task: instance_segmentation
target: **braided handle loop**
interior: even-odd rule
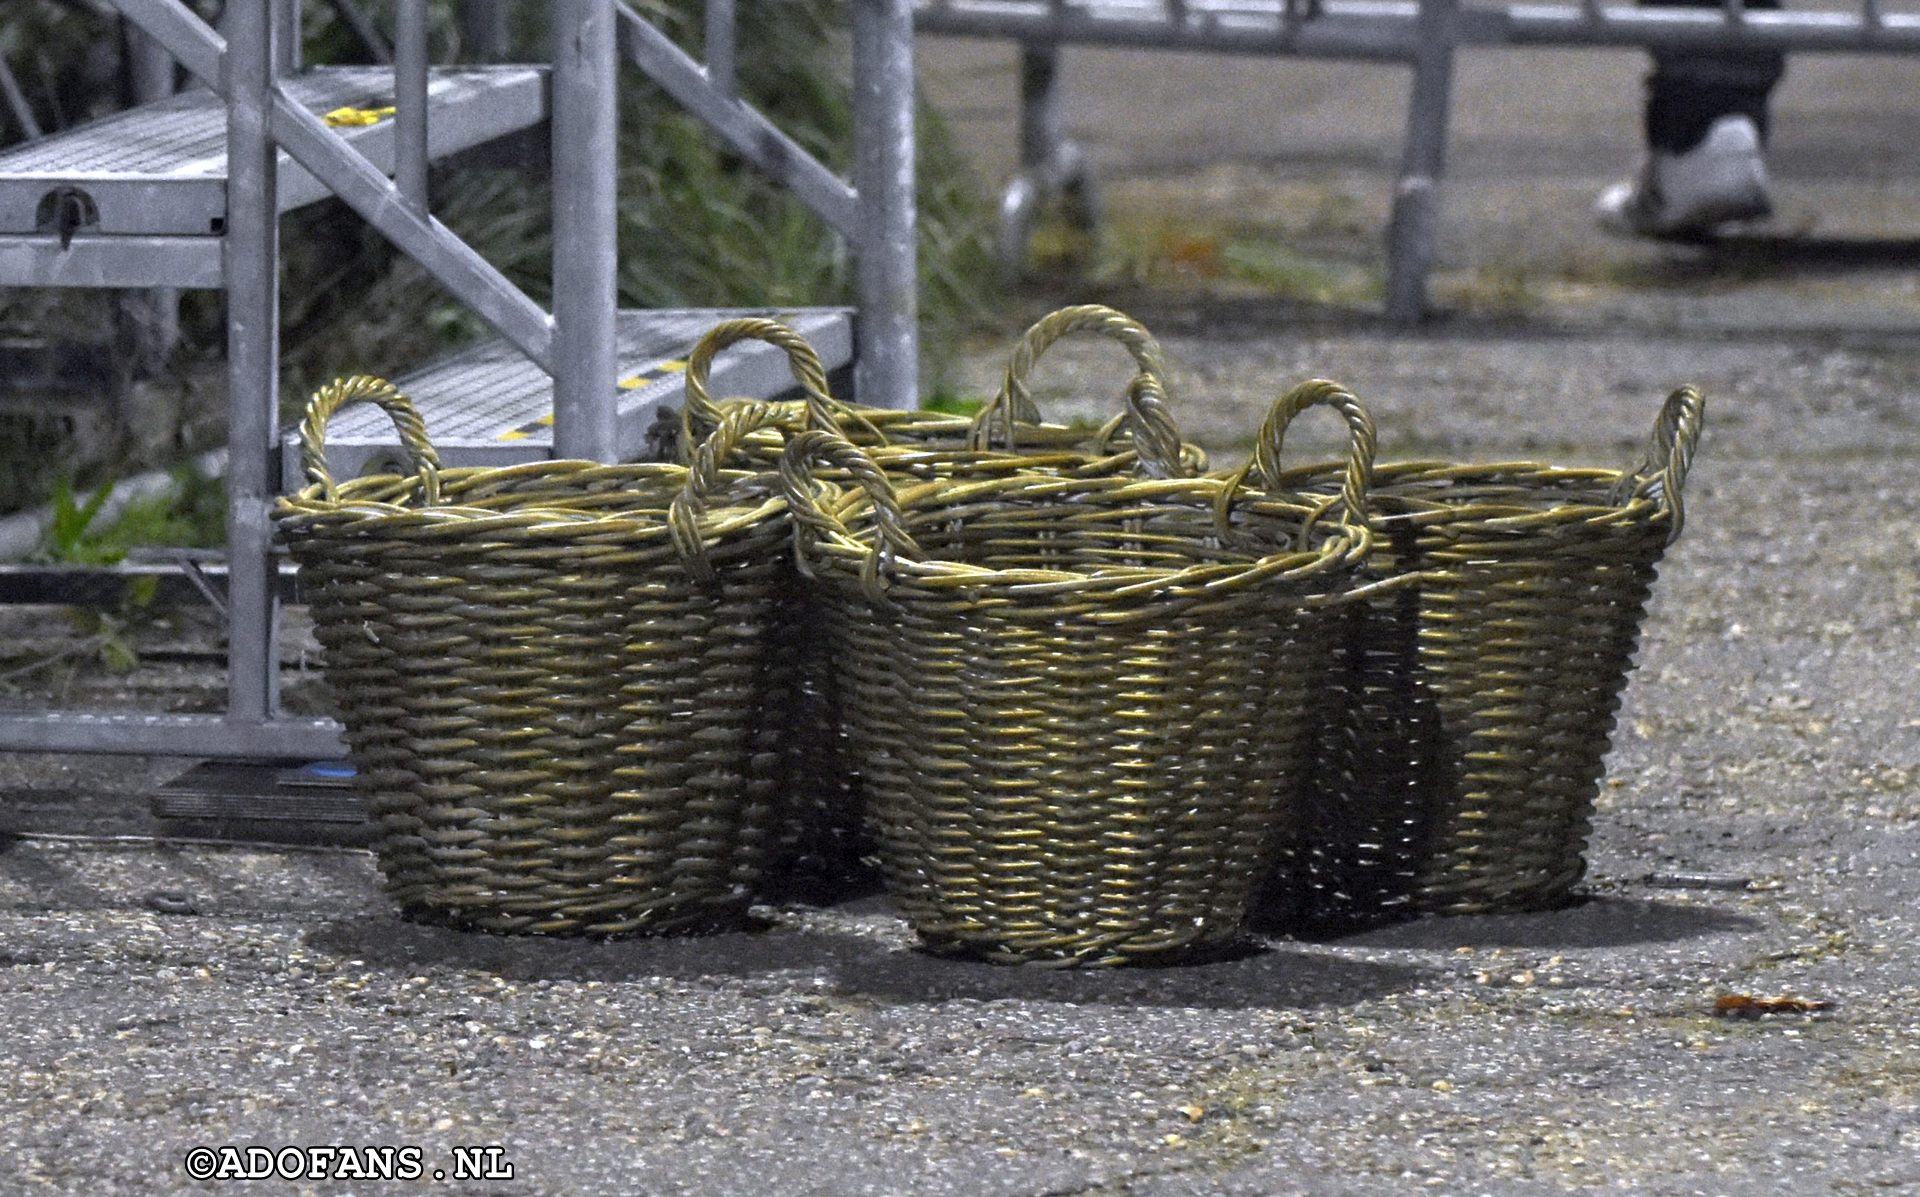
[[[1095,331],[1119,341],[1134,358],[1139,373],[1152,377],[1163,399],[1168,391],[1164,353],[1156,339],[1137,321],[1106,305],[1086,304],[1059,309],[1038,321],[1016,342],[999,392],[978,412],[968,438],[969,449],[980,450],[993,448],[996,440],[1008,451],[1016,449],[1016,422],[1039,423],[1041,416],[1031,397],[1029,379],[1040,355],[1055,342],[1077,331]],[[1143,435],[1136,426],[1135,433],[1144,471],[1155,478],[1179,475],[1178,432],[1163,404],[1156,416],[1157,425]],[[1175,447],[1174,453],[1150,460],[1149,454],[1169,443]]]
[[[1377,445],[1375,426],[1357,397],[1342,384],[1318,378],[1295,386],[1274,403],[1260,429],[1251,459],[1239,472],[1235,480],[1243,479],[1249,470],[1257,471],[1266,490],[1280,490],[1283,469],[1281,461],[1285,435],[1293,420],[1308,408],[1327,405],[1339,413],[1349,427],[1349,447],[1341,489],[1342,521],[1369,525],[1372,517],[1368,500]]]
[[[1142,477],[1164,479],[1183,476],[1186,472],[1181,463],[1181,438],[1168,408],[1163,381],[1144,371],[1134,377],[1127,391],[1127,411],[1125,417],[1138,459],[1136,470]]]
[[[1668,544],[1673,543],[1680,534],[1684,520],[1682,491],[1703,425],[1706,401],[1696,386],[1680,386],[1668,396],[1657,419],[1646,456],[1638,467],[1624,472],[1609,498],[1616,507],[1645,496],[1664,506],[1669,516]]]
[[[302,468],[306,479],[320,487],[323,498],[330,502],[338,500],[338,488],[326,465],[325,454],[326,428],[335,414],[357,403],[370,402],[386,411],[399,433],[400,444],[415,472],[423,504],[434,505],[440,501],[439,481],[440,459],[431,443],[422,417],[409,399],[390,382],[367,374],[337,379],[316,391],[309,401],[299,429]]]
[[[724,413],[708,392],[708,380],[713,359],[724,349],[742,341],[757,340],[771,344],[785,351],[793,374],[806,396],[807,422],[814,427],[836,429],[842,420],[866,424],[849,407],[830,396],[825,369],[817,352],[803,336],[783,322],[769,318],[749,317],[722,321],[709,330],[690,352],[684,377],[685,397],[682,413],[682,436],[683,454],[702,441],[721,423]]]
[[[822,485],[812,474],[816,462],[848,472],[870,498],[877,535],[861,571],[862,585],[875,601],[887,601],[881,582],[883,567],[896,557],[920,560],[926,556],[906,528],[906,520],[891,482],[871,457],[837,432],[809,430],[790,438],[782,457],[780,471],[785,495],[799,535],[796,547],[804,568],[804,545],[820,537],[850,538],[850,532],[838,516],[821,505]]]
[[[695,579],[703,584],[710,584],[718,578],[699,532],[699,520],[707,513],[709,494],[721,484],[720,471],[749,435],[760,429],[778,423],[774,409],[766,403],[739,401],[720,405],[720,423],[692,454],[685,482],[669,507],[669,530],[673,543]]]

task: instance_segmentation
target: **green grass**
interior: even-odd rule
[[[59,564],[108,565],[122,561],[133,548],[142,546],[213,547],[225,542],[226,491],[223,480],[206,477],[189,465],[173,470],[174,486],[165,495],[130,502],[104,522],[99,518],[113,485],[104,482],[83,499],[64,476],[55,482],[51,501],[52,519],[34,559]]]
[[[1304,251],[1286,231],[1193,217],[1177,221],[1115,213],[1096,253],[1089,273],[1101,283],[1214,293],[1259,295],[1304,303],[1346,305],[1371,303],[1379,297],[1380,283],[1371,270],[1332,256]]]
[[[962,396],[948,389],[942,387],[937,388],[926,397],[921,406],[925,410],[954,415],[974,416],[985,406],[985,399]]]

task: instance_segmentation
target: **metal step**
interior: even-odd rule
[[[550,458],[552,442],[552,380],[505,342],[491,342],[462,351],[433,367],[393,380],[419,407],[437,452],[446,466],[500,466]],[[811,342],[830,371],[846,364],[853,358],[852,311],[842,308],[803,309],[695,309],[622,311],[617,322],[619,451],[622,460],[652,460],[662,455],[661,431],[678,423],[670,419],[657,431],[655,421],[680,411],[685,358],[699,338],[718,321],[739,316],[769,315],[787,322]],[[341,414],[328,429],[327,466],[337,480],[379,472],[404,472],[393,427],[380,409],[366,404]],[[715,397],[773,398],[795,386],[784,351],[762,342],[745,342],[723,352],[715,361],[710,388]],[[283,454],[283,484],[290,492],[304,485],[296,434],[288,433]]]
[[[57,241],[56,211],[63,202],[79,215],[76,236],[208,237],[222,234],[226,212],[226,106],[211,90],[195,89],[0,153],[0,237],[42,236]],[[430,78],[429,152],[439,158],[544,121],[547,108],[546,68],[531,66],[436,67]],[[289,93],[317,115],[345,108],[374,111],[394,105],[392,67],[325,67],[310,69],[285,81]],[[394,122],[390,115],[367,125],[339,127],[339,132],[383,171],[393,169]],[[316,201],[330,192],[282,152],[278,200],[284,212]],[[63,187],[85,193],[62,201],[56,197]]]

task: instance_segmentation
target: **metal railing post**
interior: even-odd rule
[[[1060,113],[1058,74],[1059,46],[1051,43],[1022,43],[1020,50],[1020,86],[1019,145],[1021,167],[1027,170],[1046,170],[1054,166],[1061,155],[1064,138]]]
[[[394,40],[395,108],[395,183],[403,199],[416,213],[424,215],[428,211],[429,141],[428,60],[426,0],[398,0]]]
[[[878,407],[911,408],[918,406],[918,319],[914,116],[915,98],[911,0],[853,0],[855,153],[854,178],[860,213],[857,276],[855,391],[859,402]]]
[[[268,506],[274,491],[270,465],[278,424],[279,245],[276,151],[269,126],[277,64],[275,20],[266,3],[229,3],[226,16],[228,101],[227,113],[228,205],[226,232],[229,415],[228,520],[228,714],[231,719],[264,723],[277,706],[276,605],[269,572],[272,537]]]
[[[703,42],[703,58],[708,79],[723,94],[730,97],[737,95],[737,16],[734,0],[707,0],[705,8],[705,30]]]
[[[139,369],[150,375],[160,374],[179,337],[180,292],[173,288],[153,288],[129,297],[127,306],[133,318]],[[176,62],[161,43],[143,31],[137,24],[123,18],[130,82],[135,103],[147,104],[172,96],[176,90]]]
[[[275,5],[273,10],[276,68],[280,74],[293,74],[302,68],[302,0],[270,0]]]
[[[554,0],[552,9],[554,69],[552,101],[554,456],[612,462],[617,452],[615,339],[617,234],[616,213],[617,122],[614,0]]]
[[[1406,143],[1389,225],[1386,314],[1391,324],[1408,325],[1421,321],[1427,309],[1427,280],[1432,266],[1438,219],[1438,187],[1443,174],[1448,131],[1457,0],[1420,0]]]
[[[460,0],[457,9],[457,19],[464,49],[463,58],[468,61],[493,62],[505,57],[511,39],[506,5],[503,0]]]

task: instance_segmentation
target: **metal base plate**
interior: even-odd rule
[[[196,765],[158,789],[150,800],[149,813],[166,835],[297,845],[364,846],[374,835],[363,798],[351,788],[351,769],[342,762],[207,762]]]
[[[365,801],[352,789],[351,770],[340,762],[317,762],[203,762],[161,787],[152,798],[151,811],[154,817],[173,820],[316,823],[353,825],[366,823]]]
[[[81,235],[152,236],[156,235],[217,236],[223,231],[226,209],[226,110],[224,101],[206,89],[195,89],[0,153],[0,234],[48,234],[49,194],[66,186],[85,192],[87,219]],[[430,77],[429,154],[438,158],[543,122],[547,104],[544,68],[529,66],[435,68]],[[318,115],[342,108],[377,110],[394,104],[392,67],[314,68],[284,81],[290,96]],[[392,171],[395,121],[389,115],[363,127],[343,127],[337,131],[383,171]],[[282,153],[278,200],[283,211],[313,203],[330,192]]]
[[[446,466],[500,466],[550,458],[552,441],[552,380],[505,342],[492,342],[463,351],[431,368],[394,380],[420,409],[435,448]],[[620,312],[617,323],[619,452],[622,460],[648,460],[662,456],[656,419],[677,416],[684,391],[682,371],[692,346],[714,323],[737,316],[766,315],[785,320],[813,344],[829,371],[852,360],[851,312],[846,309],[796,309],[687,309]],[[391,423],[380,409],[364,404],[340,415],[329,428],[326,452],[329,469],[338,480],[369,473],[406,472]],[[785,352],[763,342],[744,342],[723,352],[715,361],[709,389],[715,397],[773,398],[795,387]],[[298,439],[289,433],[283,453],[283,485],[290,491],[300,488]]]

